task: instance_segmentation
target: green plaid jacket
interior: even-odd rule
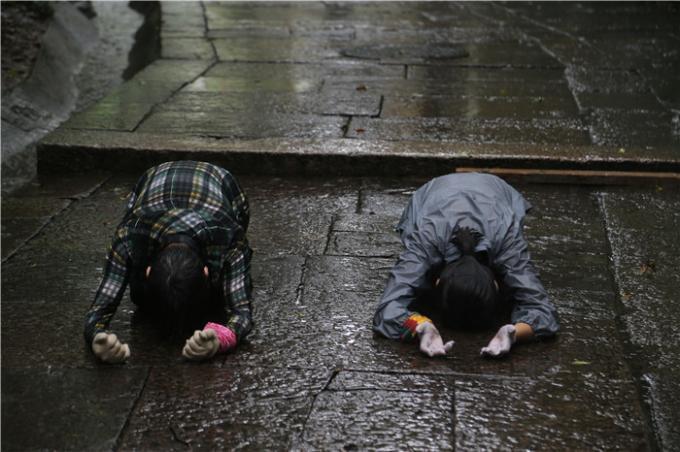
[[[151,168],[140,178],[128,199],[123,219],[116,229],[109,251],[103,277],[85,321],[85,339],[90,344],[96,334],[106,330],[122,298],[132,272],[147,267],[166,236],[179,233],[187,234],[198,242],[204,254],[213,286],[220,288],[230,315],[228,325],[241,340],[252,328],[250,263],[252,252],[247,242],[246,233],[249,221],[249,206],[245,195],[235,179],[227,170],[205,162],[179,161],[165,163]]]

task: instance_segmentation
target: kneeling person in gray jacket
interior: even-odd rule
[[[559,328],[557,313],[534,269],[523,234],[523,221],[526,213],[531,207],[521,194],[501,179],[491,175],[470,173],[448,175],[433,179],[415,192],[403,213],[397,228],[405,248],[391,272],[373,320],[373,330],[387,338],[406,340],[418,339],[420,350],[430,357],[447,354],[453,346],[453,341],[445,343],[431,320],[413,309],[416,299],[428,293],[426,303],[439,309],[445,322],[454,327],[484,327],[490,324],[508,301],[512,302],[510,323],[502,326],[488,344],[480,350],[482,356],[498,357],[507,354],[515,342],[556,335]],[[501,291],[510,297],[501,297]]]

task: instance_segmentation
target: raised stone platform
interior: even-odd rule
[[[458,166],[679,172],[680,164],[680,109],[677,42],[680,37],[678,8],[672,4],[638,6],[585,4],[543,6],[440,3],[290,3],[163,3],[162,57],[87,111],[77,115],[39,145],[39,165],[42,171],[92,168],[143,168],[147,163],[172,158],[199,158],[223,163],[242,172],[364,174],[437,174]]]

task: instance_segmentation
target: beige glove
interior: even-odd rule
[[[510,324],[501,327],[496,334],[491,340],[487,346],[481,349],[480,355],[484,357],[500,357],[509,353],[512,346],[515,342],[515,337],[516,329],[514,325]]]
[[[130,355],[130,350],[128,345],[121,342],[114,333],[99,332],[95,336],[92,343],[92,350],[97,358],[104,362],[113,364],[126,362]]]
[[[186,359],[198,361],[211,358],[216,354],[219,348],[219,341],[216,332],[211,329],[201,331],[197,329],[192,336],[187,340],[183,349],[182,354]]]
[[[446,355],[452,348],[454,344],[454,341],[450,341],[444,344],[439,332],[432,322],[425,322],[420,324],[416,328],[416,333],[418,334],[420,341],[420,350],[430,357]]]

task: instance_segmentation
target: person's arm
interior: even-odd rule
[[[245,338],[252,328],[252,310],[251,306],[252,294],[252,283],[250,273],[250,263],[252,251],[244,239],[228,256],[229,265],[223,281],[225,294],[228,298],[227,302],[231,312],[231,317],[228,319],[226,327],[230,328],[236,335],[238,342]]]
[[[209,322],[205,325],[202,331],[198,330],[186,341],[182,353],[185,358],[196,361],[208,359],[219,353],[225,353],[237,347],[238,343],[252,330],[252,311],[251,307],[252,285],[250,274],[250,261],[252,252],[245,239],[229,252],[225,259],[225,267],[222,279],[225,303],[231,313],[225,325]]]
[[[129,356],[129,347],[118,339],[116,335],[107,331],[108,326],[123,296],[129,275],[128,254],[123,240],[121,231],[117,231],[112,243],[108,254],[103,277],[91,306],[85,318],[84,337],[86,342],[98,358],[103,361],[112,363],[125,361]]]
[[[495,263],[503,275],[503,282],[511,291],[515,303],[511,316],[511,324],[502,326],[486,347],[480,352],[484,356],[501,356],[509,352],[510,348],[517,342],[525,342],[535,338],[551,337],[559,331],[559,322],[557,312],[540,280],[530,258],[527,244],[520,232],[516,232],[515,236],[504,246]]]
[[[373,330],[377,333],[391,339],[409,341],[418,338],[421,350],[430,356],[442,355],[449,351],[454,342],[444,344],[438,331],[430,319],[408,308],[415,299],[415,291],[430,283],[426,277],[427,269],[432,265],[437,265],[441,259],[434,248],[428,249],[421,245],[420,237],[412,237],[406,240],[408,244],[407,248],[400,256],[396,264],[391,270],[386,287],[379,303],[373,319]]]

